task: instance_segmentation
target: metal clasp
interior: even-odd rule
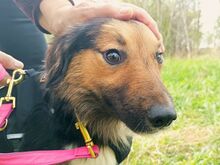
[[[77,130],[78,128],[81,132],[83,136],[85,143],[92,158],[96,158],[97,157],[95,153],[95,151],[94,153],[92,146],[93,148],[94,144],[89,134],[87,129],[85,127],[82,122],[78,121],[75,125]]]
[[[12,105],[13,109],[14,109],[16,105],[16,101],[15,97],[12,96],[12,92],[14,85],[17,85],[18,84],[24,79],[25,71],[21,69],[16,69],[18,70],[13,71],[12,76],[12,78],[7,80],[7,84],[9,84],[8,86],[8,90],[6,96],[1,98],[0,99],[0,106],[1,106],[3,102],[12,102]],[[19,77],[17,79],[16,77],[18,73]]]

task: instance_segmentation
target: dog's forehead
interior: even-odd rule
[[[155,51],[159,46],[159,42],[155,36],[149,28],[145,25],[139,22],[135,21],[124,21],[112,20],[108,22],[107,22],[101,26],[100,30],[99,35],[97,38],[97,42],[102,48],[104,47],[104,43],[111,47],[112,43],[112,46],[116,46],[118,44],[119,46],[123,46],[127,45],[129,47],[138,45],[138,47],[145,47],[152,51]]]

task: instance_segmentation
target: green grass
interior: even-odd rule
[[[131,153],[128,158],[124,161],[123,165],[220,165],[220,59],[209,56],[210,57],[202,57],[190,59],[179,59],[175,58],[171,59],[166,59],[162,74],[164,82],[173,97],[176,109],[179,118],[173,123],[171,127],[153,135],[148,135],[144,137],[135,137],[133,144]]]

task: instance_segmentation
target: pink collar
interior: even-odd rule
[[[77,148],[69,150],[59,150],[39,151],[33,151],[23,152],[5,153],[0,153],[0,165],[53,165],[77,159],[84,158],[91,158],[91,155],[87,147],[81,147]],[[96,154],[97,157],[99,153],[99,149],[97,145],[95,145],[94,144],[93,149]]]

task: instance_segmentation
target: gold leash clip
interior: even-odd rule
[[[79,121],[74,125],[77,127],[75,128],[80,130],[82,134],[86,145],[92,158],[96,158],[97,157],[95,153],[95,151],[94,153],[92,146],[93,148],[94,144],[89,134],[87,129],[85,127],[81,121]]]
[[[24,79],[25,71],[21,69],[16,69],[18,70],[14,70],[12,74],[12,78],[7,80],[7,82],[9,85],[8,84],[8,89],[7,93],[5,97],[0,98],[0,106],[1,106],[3,102],[12,102],[12,105],[13,109],[14,109],[16,105],[15,106],[16,101],[15,97],[12,96],[12,92],[14,85],[17,85],[18,84]],[[17,79],[16,77],[18,73],[19,77]]]

